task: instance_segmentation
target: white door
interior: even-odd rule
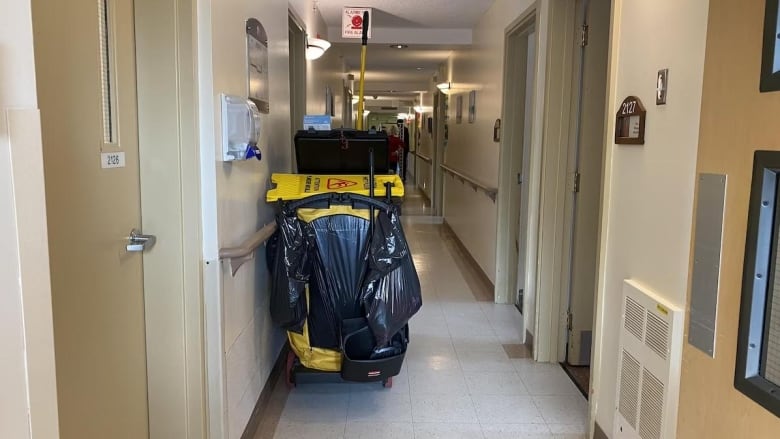
[[[516,302],[524,314],[528,310],[532,310],[531,304],[524,303],[528,301],[524,293],[525,288],[527,257],[528,201],[529,197],[527,180],[530,173],[530,157],[532,133],[531,129],[533,112],[533,93],[535,78],[535,62],[536,50],[535,31],[532,29],[524,35],[519,43],[525,46],[521,52],[522,58],[519,68],[525,68],[525,79],[523,97],[522,151],[519,155],[520,160],[518,178],[520,199],[518,221],[518,232],[516,240],[518,253],[517,282],[517,288],[518,296]]]
[[[127,251],[128,235],[141,224],[140,202],[133,0],[32,0],[38,94],[41,111],[52,289],[55,348],[61,437],[65,439],[144,438],[149,436],[142,253]]]
[[[588,42],[584,49],[582,73],[581,102],[579,117],[579,151],[576,159],[576,168],[580,175],[575,204],[572,249],[570,295],[570,319],[567,358],[568,363],[574,365],[590,365],[592,331],[596,292],[596,274],[598,259],[598,246],[601,184],[604,140],[604,113],[606,92],[610,5],[610,0],[580,0],[587,3]]]

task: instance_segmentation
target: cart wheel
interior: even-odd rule
[[[390,377],[382,381],[382,383],[384,388],[392,388],[393,383],[393,379],[394,378]]]
[[[293,370],[294,364],[296,357],[293,351],[288,351],[286,362],[285,375],[287,388],[290,389],[294,388],[296,385],[294,377]]]

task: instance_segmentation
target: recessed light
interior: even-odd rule
[[[404,44],[393,44],[389,46],[392,48],[399,49],[403,49],[408,47],[408,45]]]
[[[416,67],[417,72],[418,71],[422,71],[423,69],[423,67]]]

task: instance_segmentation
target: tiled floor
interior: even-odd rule
[[[411,338],[404,367],[390,390],[377,383],[365,384],[323,382],[301,383],[288,394],[277,425],[265,421],[256,437],[273,437],[279,439],[318,438],[362,439],[461,438],[586,438],[587,402],[558,364],[537,364],[527,358],[511,358],[504,346],[520,344],[521,316],[513,306],[477,301],[454,258],[450,245],[442,239],[441,226],[411,215],[407,209],[404,213],[404,225],[423,288],[424,306],[410,323]]]

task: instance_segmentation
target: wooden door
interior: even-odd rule
[[[140,253],[126,250],[130,231],[141,226],[133,0],[32,0],[38,97],[41,110],[51,272],[58,397],[61,438],[65,439],[144,438],[149,437],[142,257]]]

